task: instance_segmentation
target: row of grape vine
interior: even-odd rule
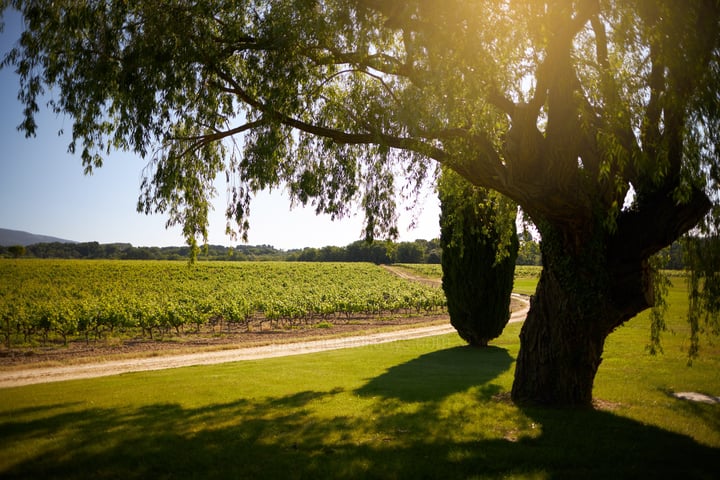
[[[139,335],[152,338],[161,335],[209,331],[218,332],[319,325],[326,326],[360,317],[435,313],[445,308],[445,298],[441,289],[402,280],[372,264],[256,262],[243,264],[164,262],[33,260],[0,260],[0,331],[6,347],[59,340],[65,342],[80,338],[89,342],[115,335]]]

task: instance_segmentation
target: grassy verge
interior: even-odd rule
[[[649,333],[646,315],[635,319],[610,336],[594,391],[603,408],[595,411],[578,411],[518,408],[507,401],[518,344],[519,325],[511,324],[490,349],[466,348],[456,336],[451,335],[294,357],[152,372],[0,390],[0,478],[30,478],[530,478],[534,479],[593,478],[716,478],[720,468],[720,405],[695,404],[670,396],[672,391],[699,391],[720,396],[720,350],[704,344],[703,357],[688,368],[686,358],[681,287],[674,288],[669,323],[676,333],[664,336],[664,356],[650,357],[644,349]]]

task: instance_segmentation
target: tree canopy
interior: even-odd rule
[[[294,202],[314,205],[317,210],[338,218],[359,205],[365,212],[367,237],[395,234],[397,178],[409,194],[435,178],[439,162],[475,185],[495,190],[520,205],[541,231],[544,269],[534,307],[526,324],[516,375],[527,388],[513,386],[513,397],[551,403],[588,404],[605,335],[654,302],[649,257],[698,224],[706,238],[717,234],[720,127],[720,3],[716,0],[463,1],[459,0],[150,0],[94,2],[1,0],[22,12],[26,29],[15,48],[4,57],[3,67],[14,66],[20,77],[20,99],[26,107],[21,129],[32,136],[36,129],[34,117],[45,92],[52,91],[48,107],[73,119],[70,152],[78,151],[87,170],[98,167],[110,149],[127,149],[149,159],[138,205],[143,212],[165,212],[171,224],[180,223],[191,245],[207,234],[208,210],[216,176],[226,174],[231,198],[227,211],[230,230],[247,231],[250,200],[258,190],[286,185]],[[574,348],[543,350],[541,339]],[[581,323],[588,338],[572,337]],[[531,363],[547,370],[527,372]],[[560,367],[575,362],[576,373]],[[592,357],[577,361],[581,351]]]
[[[393,232],[396,160],[404,160],[403,175],[421,181],[432,169],[425,159],[439,160],[474,183],[503,192],[535,217],[579,222],[599,207],[616,220],[632,185],[639,205],[670,187],[679,203],[710,206],[703,192],[713,191],[718,177],[717,18],[718,2],[592,1],[392,1],[235,0],[99,2],[3,0],[23,13],[27,29],[2,64],[15,66],[21,81],[20,99],[27,107],[21,128],[30,136],[36,132],[34,117],[45,90],[55,89],[48,107],[73,119],[71,151],[79,151],[87,169],[101,165],[103,155],[113,148],[130,150],[150,159],[139,208],[168,213],[172,223],[183,223],[188,239],[205,234],[213,178],[226,172],[235,196],[228,212],[244,231],[251,193],[287,182],[296,202],[313,202],[319,211],[342,216],[355,199],[366,209],[369,234]],[[560,140],[564,144],[549,156],[543,150]]]

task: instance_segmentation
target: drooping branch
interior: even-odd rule
[[[191,142],[186,148],[177,155],[178,158],[182,158],[191,152],[195,152],[213,143],[245,132],[263,125],[267,123],[263,118],[259,120],[247,123],[238,127],[227,130],[218,130],[211,134],[205,134],[185,137],[179,136],[170,138],[170,141]]]
[[[351,52],[341,51],[332,47],[326,47],[322,49],[326,54],[322,52],[317,53],[317,49],[308,49],[304,54],[317,65],[332,65],[336,66],[345,65],[351,65],[358,66],[362,68],[374,70],[383,74],[399,77],[403,77],[419,87],[423,86],[425,82],[421,80],[420,75],[407,63],[391,55],[384,53],[369,54],[362,52]]]
[[[203,145],[236,135],[260,126],[268,122],[261,119],[257,121],[249,122],[240,126],[227,130],[219,130],[214,133],[184,137],[179,137],[181,136],[171,138],[171,140],[191,141],[195,143],[199,143]]]
[[[463,128],[449,128],[435,131],[420,130],[420,136],[429,139],[435,139],[443,141],[457,139],[462,139],[466,141],[478,151],[483,163],[493,170],[493,176],[497,176],[501,183],[507,183],[507,172],[506,168],[502,163],[501,159],[490,139],[485,135],[475,132],[471,132]],[[468,179],[473,183],[482,183],[479,178],[476,180]]]
[[[411,14],[411,8],[406,1],[368,0],[360,0],[356,3],[367,9],[378,12],[385,17],[385,26],[390,28],[417,29],[419,22]]]

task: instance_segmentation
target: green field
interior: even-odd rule
[[[160,261],[16,260],[0,260],[0,331],[6,347],[36,345],[80,339],[94,341],[114,335],[168,336],[210,329],[214,332],[223,330],[285,328],[347,321],[356,316],[380,316],[437,313],[445,307],[445,297],[440,289],[403,280],[375,265],[366,263],[203,262],[192,265],[182,262]]]
[[[511,478],[552,479],[683,478],[716,479],[720,470],[720,406],[690,402],[672,397],[671,392],[694,391],[720,396],[720,349],[704,340],[700,358],[688,367],[684,285],[678,279],[670,294],[669,327],[675,332],[663,336],[664,355],[651,356],[644,350],[649,337],[649,319],[643,314],[610,335],[593,392],[599,408],[594,411],[520,408],[508,402],[520,326],[512,323],[490,349],[469,349],[456,335],[451,335],[300,356],[160,371],[0,390],[0,477],[5,479],[36,478],[269,478]]]

